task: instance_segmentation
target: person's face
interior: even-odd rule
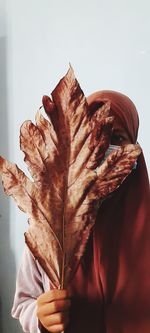
[[[111,142],[109,142],[113,145],[117,145],[120,146],[132,143],[130,138],[126,130],[123,126],[121,121],[117,116],[112,113],[113,116],[115,116],[113,128],[111,139]]]

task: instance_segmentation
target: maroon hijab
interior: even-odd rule
[[[97,260],[99,267],[99,274],[102,284],[105,301],[105,309],[107,333],[146,333],[150,332],[150,193],[148,176],[143,154],[142,153],[138,161],[137,169],[133,171],[119,189],[114,195],[105,201],[99,212],[95,230],[94,241],[95,250],[98,256]],[[111,91],[104,91],[91,95],[88,99],[90,108],[94,102],[110,101],[113,112],[119,116],[130,136],[133,143],[136,143],[138,128],[138,116],[135,106],[130,99],[122,94]]]
[[[88,243],[84,257],[72,282],[70,289],[74,295],[70,317],[70,324],[65,332],[68,333],[150,333],[150,194],[148,177],[143,153],[139,156],[137,168],[131,173],[120,187],[115,193],[104,201],[99,211],[94,231]],[[90,109],[93,110],[100,106],[104,101],[110,101],[112,110],[119,117],[127,131],[133,143],[137,141],[138,125],[138,115],[135,106],[129,98],[117,92],[109,91],[101,91],[92,95],[87,99]]]

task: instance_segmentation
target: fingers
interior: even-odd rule
[[[48,331],[52,333],[60,333],[64,332],[64,331],[66,327],[66,326],[63,322],[63,324],[51,326],[47,328]]]
[[[44,293],[38,297],[37,301],[39,301],[37,302],[41,304],[44,303],[48,303],[58,300],[63,300],[69,298],[70,296],[69,292],[66,290],[62,290],[54,289],[56,290],[51,290],[45,293]]]
[[[51,290],[45,293],[38,297],[37,302],[37,316],[40,321],[45,328],[50,332],[54,333],[56,332],[58,333],[63,331],[68,323],[69,319],[69,310],[71,303],[68,291],[64,290],[58,290],[54,289],[56,290]]]
[[[40,316],[45,315],[45,316],[53,314],[58,312],[67,311],[69,308],[71,304],[71,301],[69,300],[60,300],[56,301],[56,300],[50,303],[42,304],[40,304],[38,302],[37,311],[37,316]]]
[[[61,325],[62,327],[61,331],[62,330],[64,330],[64,329],[68,323],[69,319],[69,315],[68,312],[58,312],[60,313],[56,313],[50,316],[46,316],[44,320],[44,323],[45,327],[50,329],[52,326],[54,329],[54,325],[56,327]]]

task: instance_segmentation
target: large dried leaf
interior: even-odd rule
[[[108,146],[112,129],[113,118],[109,116],[110,105],[107,103],[91,115],[84,95],[74,75],[71,67],[67,74],[59,83],[52,93],[52,99],[46,96],[43,97],[43,102],[49,121],[38,112],[36,116],[36,126],[30,121],[23,122],[20,132],[20,146],[25,155],[25,161],[33,178],[33,182],[14,164],[13,164],[0,157],[0,170],[6,194],[14,197],[20,209],[27,213],[29,217],[29,228],[25,235],[26,242],[32,252],[45,270],[55,287],[66,285],[73,275],[84,252],[86,243],[95,221],[98,208],[102,200],[119,186],[131,171],[134,163],[141,151],[139,145],[127,145],[116,150],[101,164]]]

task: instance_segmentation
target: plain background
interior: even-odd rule
[[[86,96],[97,90],[106,89],[117,90],[126,94],[133,100],[137,107],[140,118],[139,142],[143,148],[148,168],[150,173],[149,134],[149,126],[150,66],[149,62],[150,56],[150,0],[104,0],[81,1],[61,0],[0,0],[0,154],[12,161],[17,163],[25,172],[26,170],[23,160],[23,156],[19,149],[19,129],[23,121],[27,119],[34,120],[35,112],[41,104],[42,94],[49,94],[61,78],[67,72],[70,62],[74,69],[77,78]],[[23,234],[27,227],[27,218],[16,206],[12,199],[5,197],[1,188],[0,199],[0,332],[5,333],[22,333],[20,325],[10,315],[15,287],[16,272],[20,261],[24,243],[24,238]]]

